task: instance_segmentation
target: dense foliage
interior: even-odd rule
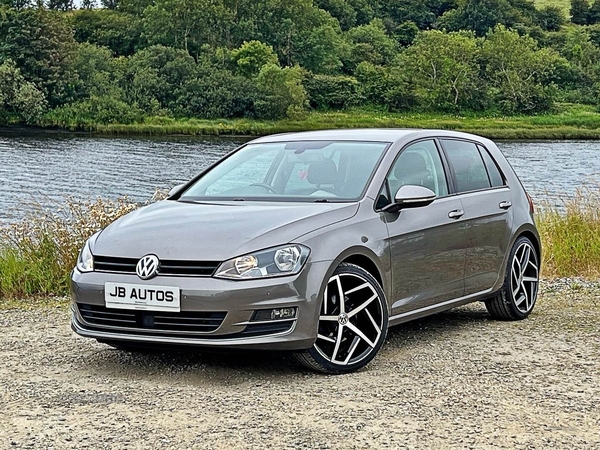
[[[302,118],[309,109],[330,110],[358,107],[387,111],[485,112],[489,114],[529,114],[549,111],[558,100],[595,105],[600,101],[600,1],[571,0],[571,24],[561,9],[550,6],[537,9],[531,0],[103,0],[99,6],[94,0],[84,0],[76,11],[73,0],[0,0],[0,123],[34,123],[86,128],[96,124],[139,123],[150,117],[211,119],[248,117],[261,119]]]

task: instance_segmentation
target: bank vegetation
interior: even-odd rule
[[[68,200],[64,205],[44,206],[38,203],[27,205],[31,212],[23,220],[0,228],[0,302],[0,306],[16,299],[67,295],[69,291],[69,274],[75,264],[79,251],[88,237],[120,217],[144,205],[136,203],[125,197],[114,200],[99,199],[88,201]],[[597,280],[600,276],[600,185],[588,184],[577,192],[576,196],[565,198],[559,206],[543,205],[537,213],[537,222],[543,242],[543,265],[542,276],[547,278],[568,277],[583,277]],[[149,202],[164,198],[165,192],[159,190]]]
[[[0,13],[0,124],[25,124],[109,133],[261,134],[278,131],[332,127],[381,126],[434,126],[472,131],[492,137],[587,137],[598,138],[597,109],[600,102],[600,1],[572,0],[569,20],[563,8],[526,0],[171,0],[83,0],[75,10],[73,0],[1,0]]]

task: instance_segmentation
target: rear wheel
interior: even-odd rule
[[[379,351],[387,335],[388,321],[388,312],[384,294],[382,288],[372,275],[360,267],[349,263],[341,263],[327,282],[319,318],[317,339],[313,347],[303,352],[296,353],[296,358],[303,364],[311,369],[330,374],[339,374],[355,371],[369,363]]]
[[[485,302],[487,310],[494,318],[504,320],[522,320],[529,316],[535,306],[539,283],[539,260],[535,247],[527,237],[519,237],[515,243],[511,252],[505,278],[505,282],[499,295]]]

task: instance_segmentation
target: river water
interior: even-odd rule
[[[209,164],[244,142],[244,138],[166,137],[156,138],[125,138],[46,134],[13,135],[0,136],[0,222],[13,221],[25,216],[33,199],[43,204],[61,200],[68,196],[87,199],[95,197],[114,198],[127,195],[134,200],[141,201],[150,198],[156,188],[169,188],[189,179]],[[558,141],[522,142],[499,142],[499,146],[513,166],[527,189],[537,202],[544,200],[558,205],[563,197],[572,195],[584,183],[600,183],[600,141]]]

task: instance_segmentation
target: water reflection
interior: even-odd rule
[[[126,194],[138,202],[150,197],[156,188],[170,187],[187,180],[209,164],[244,142],[244,138],[171,137],[163,138],[111,138],[67,135],[13,135],[0,137],[0,221],[14,220],[26,214],[28,200],[33,196],[44,202],[47,198],[59,200],[69,195],[81,198],[100,197],[115,198]],[[526,187],[537,201],[544,199],[556,203],[563,195],[571,195],[582,182],[600,180],[600,141],[546,141],[542,142],[500,142],[499,146],[514,167]]]

